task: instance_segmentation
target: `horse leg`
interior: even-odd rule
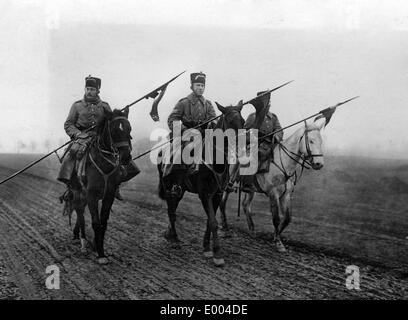
[[[214,254],[210,246],[211,231],[209,219],[207,217],[206,229],[204,234],[203,243],[203,253],[206,258],[213,258],[214,256]]]
[[[245,213],[248,227],[252,235],[255,236],[255,230],[254,223],[252,217],[252,215],[251,204],[254,198],[255,193],[254,192],[244,193],[244,199],[242,200],[242,204],[244,212]]]
[[[76,221],[73,231],[73,241],[75,242],[79,241],[80,237],[80,228],[79,215],[77,211],[76,212]]]
[[[86,243],[87,245],[85,230],[85,219],[84,217],[85,207],[79,207],[81,208],[76,208],[77,218],[76,224],[75,227],[76,229],[78,226],[78,240],[80,237],[81,248],[82,249],[80,249],[82,253],[86,253]],[[74,230],[74,235],[75,233],[75,228]]]
[[[231,192],[225,191],[224,191],[222,195],[222,198],[220,203],[219,206],[221,213],[221,230],[225,232],[229,230],[228,223],[227,225],[226,210],[226,204],[228,200],[230,193]]]
[[[281,208],[280,204],[279,195],[273,193],[269,196],[270,200],[270,209],[272,214],[272,218],[274,227],[274,242],[278,252],[286,252],[286,249],[282,243],[280,238],[279,231],[280,222]]]
[[[281,201],[281,205],[284,216],[282,221],[279,227],[279,232],[278,230],[279,236],[289,224],[291,222],[292,214],[292,202],[291,193],[286,193],[288,194],[285,194]]]
[[[177,234],[175,225],[176,223],[176,210],[181,199],[173,197],[169,197],[171,198],[166,199],[168,212],[169,224],[168,229],[165,231],[164,236],[167,241],[174,243],[179,243],[180,241]]]
[[[99,215],[98,202],[96,191],[88,190],[87,195],[87,202],[88,206],[91,216],[92,222],[92,226],[94,233],[94,248],[99,258],[105,257],[104,256],[103,251],[101,245],[101,224]]]
[[[207,220],[206,228],[203,241],[204,255],[207,258],[211,258],[215,255],[214,254],[210,247],[211,229],[210,223],[208,217]],[[220,204],[221,199],[224,195],[220,192],[214,195],[212,200],[213,208],[216,216],[216,213]],[[202,202],[203,206],[206,212],[207,213],[209,209],[207,201]]]
[[[205,253],[208,249],[209,243],[209,237],[211,233],[213,237],[213,261],[216,266],[223,266],[225,263],[224,259],[221,256],[221,249],[217,232],[218,226],[217,220],[216,220],[214,208],[213,199],[215,195],[205,194],[200,194],[200,199],[206,211],[208,219],[207,222],[207,228],[204,237],[204,241],[203,241]]]
[[[108,260],[105,255],[104,248],[104,242],[105,234],[107,229],[107,225],[109,218],[112,205],[113,205],[115,193],[116,188],[114,188],[110,190],[107,190],[105,198],[102,200],[102,204],[100,218],[101,225],[100,244],[101,255],[102,255],[98,260],[99,265],[100,264],[104,264],[108,263]]]

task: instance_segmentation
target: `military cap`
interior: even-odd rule
[[[191,84],[198,83],[206,84],[205,83],[206,79],[206,75],[204,73],[200,72],[196,73],[191,73],[190,78],[191,80]]]
[[[101,86],[101,80],[100,78],[92,77],[90,74],[89,76],[85,78],[85,87],[91,87],[95,88],[99,90]]]

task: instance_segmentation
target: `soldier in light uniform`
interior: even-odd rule
[[[206,81],[206,75],[201,72],[197,73],[192,73],[190,76],[192,93],[178,101],[178,102],[171,113],[168,118],[168,125],[171,131],[173,128],[173,124],[177,121],[181,121],[181,128],[182,132],[187,129],[192,128],[211,119],[216,117],[215,111],[210,101],[204,98],[203,94],[205,89]],[[170,169],[165,171],[164,177],[175,171],[181,175],[185,173],[185,167],[183,164],[179,165],[172,164]],[[188,169],[190,174],[195,174],[198,170],[198,164],[188,167]],[[206,127],[211,127],[215,124],[211,123]],[[180,187],[177,184],[172,189]]]
[[[107,113],[112,112],[108,103],[101,100],[99,96],[101,84],[101,79],[89,76],[85,78],[85,93],[83,99],[77,101],[72,105],[67,118],[64,124],[64,128],[67,134],[73,141],[63,160],[57,179],[67,185],[69,192],[71,187],[71,179],[74,169],[79,176],[84,175],[85,153],[92,139],[97,133],[97,126],[105,121]],[[122,199],[118,189],[115,196],[119,199]],[[94,126],[96,128],[89,129]]]

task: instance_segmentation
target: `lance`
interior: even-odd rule
[[[354,97],[346,100],[336,104],[336,105],[326,108],[322,110],[315,114],[303,119],[289,125],[280,129],[276,130],[271,133],[264,135],[259,138],[258,137],[258,141],[274,135],[277,133],[294,126],[297,124],[304,122],[307,120],[320,115],[331,114],[335,111],[336,108],[349,102],[355,99],[359,98],[359,95]],[[235,171],[237,176],[238,174],[238,169]],[[232,179],[235,180],[235,178]]]
[[[125,110],[125,109],[129,108],[143,99],[154,98],[158,95],[158,91],[163,90],[168,84],[172,82],[176,79],[181,75],[187,71],[185,70],[174,77],[165,83],[154,90],[153,90],[147,94],[131,103],[122,108],[121,111]]]
[[[275,91],[289,84],[295,80],[291,80],[279,86],[265,92],[261,94],[256,97],[249,100],[243,103],[243,105],[249,104],[250,103],[254,100],[257,99],[262,98],[262,97],[267,95],[274,91]]]
[[[27,170],[40,162],[51,155],[55,153],[72,142],[72,140],[70,140],[65,143],[59,147],[53,150],[39,159],[34,161],[5,179],[1,181],[0,180],[0,185],[6,182]],[[186,72],[187,71],[183,71],[159,87],[140,98],[129,104],[120,110],[122,111],[128,108],[129,108],[138,102],[146,98],[146,99],[150,97],[154,98],[158,95],[157,91],[161,90],[176,79],[182,74]],[[96,125],[93,126],[85,130],[84,132],[86,132],[90,131],[96,127]]]
[[[7,178],[1,181],[0,184],[0,185],[6,182],[15,177],[23,172],[27,170],[33,166],[51,155],[55,152],[59,150],[72,142],[70,141],[67,142],[58,148],[50,152],[44,156],[37,160],[31,163],[22,169],[16,172]]]
[[[262,94],[243,103],[243,105],[249,104],[250,103],[254,100],[268,94],[281,88],[285,86],[294,81],[295,80],[292,80],[270,90],[269,90]],[[132,159],[134,160],[138,159],[163,146],[171,142],[175,139],[173,138],[162,144],[145,151],[134,158]],[[211,119],[199,124],[191,129],[197,129],[221,117],[223,115],[221,114]]]
[[[305,121],[311,118],[315,117],[319,115],[323,115],[330,113],[332,114],[334,112],[336,108],[349,102],[355,99],[359,98],[359,95],[354,97],[346,100],[336,104],[336,105],[326,108],[322,110],[315,114],[303,119],[289,125],[280,129],[276,130],[271,133],[261,136],[258,140],[264,139],[275,134]]]
[[[138,159],[151,152],[171,142],[176,138],[174,137],[169,140],[160,145],[159,145],[148,150],[139,155],[132,159],[134,160]],[[196,127],[190,128],[190,130],[194,129],[198,129],[203,126],[221,117],[223,115],[221,114],[195,126]]]

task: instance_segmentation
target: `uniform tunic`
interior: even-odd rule
[[[91,127],[94,125],[98,125],[104,121],[105,117],[105,111],[111,112],[111,109],[108,103],[103,101],[99,99],[94,102],[88,102],[83,99],[74,103],[71,108],[67,118],[64,124],[64,128],[67,134],[72,138],[74,138],[76,134],[80,133],[81,131]]]
[[[259,130],[259,134],[258,137],[271,133],[282,128],[279,121],[277,117],[274,113],[268,112]],[[244,126],[246,128],[250,128],[254,123],[256,117],[256,113],[253,113],[248,116]],[[274,135],[277,141],[281,141],[283,137],[283,131],[280,131]],[[269,142],[272,142],[272,136],[270,136],[264,140],[269,140]]]
[[[198,124],[198,122],[204,122],[216,117],[215,111],[210,101],[204,98],[203,96],[199,97],[193,93],[184,98],[180,100],[176,105],[171,113],[168,118],[168,127],[172,130],[173,125],[173,121],[181,121],[185,125],[189,123],[193,123]]]

